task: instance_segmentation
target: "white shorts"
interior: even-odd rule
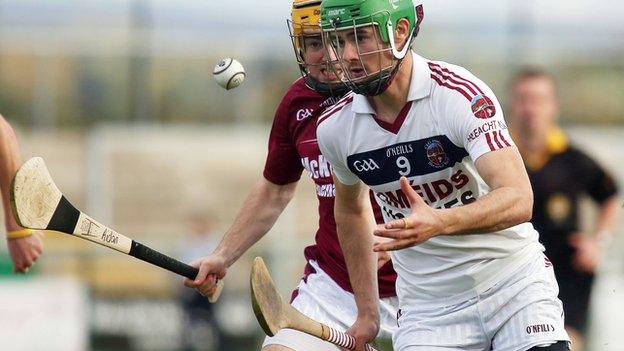
[[[480,295],[459,304],[406,311],[402,311],[399,320],[400,327],[394,335],[394,351],[457,351],[461,350],[478,351],[524,351],[536,346],[547,345],[561,340],[570,341],[565,329],[562,304],[558,297],[558,288],[551,262],[540,251],[534,259]]]
[[[344,290],[321,269],[315,261],[309,261],[316,272],[309,275],[305,281],[301,280],[298,287],[298,293],[291,305],[307,316],[317,321],[339,330],[344,331],[354,323],[357,315],[357,309],[353,294]],[[273,337],[266,337],[262,346],[273,345],[282,345],[297,351],[340,351],[338,347],[307,334],[290,329],[283,329]],[[393,333],[397,328],[396,314],[398,307],[398,301],[396,297],[380,299],[380,330],[378,338],[391,339]]]

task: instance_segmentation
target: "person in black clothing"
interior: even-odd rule
[[[564,306],[566,328],[572,340],[574,351],[583,349],[590,295],[595,272],[610,241],[614,230],[618,208],[617,187],[613,177],[588,155],[569,143],[568,138],[556,124],[559,111],[556,82],[550,74],[536,69],[527,69],[517,74],[511,85],[511,111],[514,139],[523,157],[534,192],[533,224],[540,234],[540,238],[553,265],[560,289],[559,296]],[[581,196],[588,196],[599,206],[599,214],[592,233],[580,233],[579,212],[578,206]]]

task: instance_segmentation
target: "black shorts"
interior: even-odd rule
[[[534,347],[528,350],[529,351],[566,351],[570,350],[570,344],[566,341],[560,341],[556,343],[545,347]]]
[[[592,285],[593,287],[594,275],[577,272],[571,267],[558,267],[555,264],[555,272],[559,288],[559,297],[562,301],[565,315],[565,325],[574,328],[582,334],[586,332]]]

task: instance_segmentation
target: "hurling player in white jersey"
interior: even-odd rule
[[[555,351],[568,349],[568,337],[564,329],[561,302],[557,299],[558,288],[550,261],[544,255],[538,234],[529,222],[532,209],[532,190],[519,153],[508,133],[501,107],[490,89],[468,71],[455,65],[426,60],[410,50],[411,39],[417,34],[423,11],[410,0],[324,0],[321,7],[321,22],[327,49],[337,72],[353,91],[318,118],[317,137],[321,151],[333,166],[336,187],[335,218],[358,308],[358,318],[349,331],[358,340],[358,350],[376,335],[379,324],[375,272],[375,251],[390,251],[398,275],[399,327],[393,338],[394,350],[425,351],[478,350],[522,351],[526,350]],[[377,228],[368,216],[368,187],[373,190],[386,224]],[[370,232],[392,241],[374,244]]]
[[[250,194],[214,252],[197,260],[192,264],[200,268],[195,280],[186,279],[185,284],[196,289],[203,295],[211,293],[215,286],[215,278],[223,279],[228,268],[269,231],[292,197],[304,169],[315,184],[317,192],[319,224],[314,237],[314,243],[303,250],[306,262],[302,277],[291,297],[291,305],[307,316],[344,332],[355,320],[357,311],[346,267],[337,237],[333,214],[334,194],[330,165],[321,154],[316,141],[316,122],[321,113],[348,91],[347,87],[339,81],[327,65],[319,24],[321,0],[293,0],[290,25],[293,47],[303,75],[288,88],[276,111],[268,144],[268,153],[262,178]],[[396,319],[398,304],[395,289],[396,274],[393,269],[387,253],[380,253],[378,279],[380,312],[382,321],[379,334],[380,339],[390,339],[397,326]],[[275,336],[264,339],[262,351],[339,351],[338,347],[313,336],[291,329],[282,329]]]

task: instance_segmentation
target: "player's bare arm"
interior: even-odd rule
[[[519,152],[516,147],[509,147],[485,154],[476,160],[475,165],[478,172],[491,189],[489,193],[471,204],[450,209],[444,211],[445,229],[442,233],[447,235],[462,234],[472,234],[502,230],[527,221],[531,219],[533,203],[533,195],[531,186]]]
[[[594,273],[598,267],[606,250],[612,241],[617,220],[617,214],[620,208],[620,199],[616,196],[612,196],[600,204],[598,217],[595,225],[595,229],[593,235],[586,235],[579,233],[572,235],[569,243],[577,250],[573,260],[573,265],[578,271],[588,273]]]
[[[377,334],[379,327],[378,291],[376,274],[377,266],[377,256],[371,249],[374,239],[370,234],[375,225],[367,188],[360,182],[350,186],[342,183],[334,176],[336,188],[335,216],[338,236],[345,258],[358,309],[358,316],[356,322],[347,332],[356,338],[357,350],[363,350],[366,342],[374,339]]]
[[[621,198],[618,196],[612,196],[600,204],[599,214],[596,226],[596,239],[608,242],[612,240],[614,231],[615,231],[618,218],[618,214],[620,209]]]
[[[208,294],[215,288],[217,279],[221,279],[225,276],[227,269],[246,251],[269,231],[293,196],[297,182],[281,185],[274,184],[262,178],[251,191],[229,229],[225,233],[220,243],[213,253],[190,263],[199,269],[199,273],[195,280],[185,279],[185,285],[196,289],[204,295]]]
[[[433,209],[426,205],[424,201],[408,184],[406,179],[402,179],[402,189],[408,196],[412,210],[412,214],[406,218],[390,222],[374,231],[374,235],[395,239],[391,242],[374,245],[376,251],[396,250],[419,244],[436,235],[450,235],[487,233],[501,230],[530,220],[533,203],[533,198],[531,186],[520,156],[515,147],[509,147],[485,154],[478,158],[475,165],[479,173],[491,189],[490,193],[469,204],[448,209]]]
[[[14,272],[21,273],[25,273],[34,263],[41,254],[43,250],[43,244],[40,232],[27,230],[18,225],[11,212],[11,207],[9,201],[9,192],[10,186],[13,176],[21,164],[17,138],[12,128],[4,118],[0,114],[0,189],[2,197],[2,202],[4,211],[5,227],[7,234],[7,244],[11,258],[13,262]]]

